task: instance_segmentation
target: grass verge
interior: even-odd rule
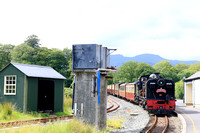
[[[59,122],[51,124],[45,125],[34,125],[23,127],[16,129],[5,130],[2,132],[7,133],[29,133],[27,132],[36,133],[108,133],[108,131],[104,130],[105,131],[100,131],[93,127],[89,125],[83,123],[78,120],[71,120],[67,122]]]
[[[33,112],[29,112],[25,114],[17,110],[16,109],[15,105],[13,105],[10,103],[3,103],[5,104],[0,104],[0,123],[5,122],[17,121],[22,120],[37,119],[51,117],[49,113],[41,113]],[[64,103],[64,111],[62,112],[58,112],[54,114],[57,116],[68,116],[73,114],[71,114],[72,110],[71,108],[72,104],[72,100],[69,96],[68,98],[65,98]]]
[[[119,129],[123,126],[122,122],[123,123],[125,119],[119,119],[111,118],[113,119],[109,119],[108,118],[107,123],[108,130],[114,130]]]
[[[45,113],[41,114],[36,112],[30,112],[26,114],[22,113],[21,112],[16,110],[15,105],[13,105],[10,103],[3,103],[5,104],[0,104],[0,122],[8,122],[22,120],[33,119],[37,119],[47,117],[49,117],[49,114]]]

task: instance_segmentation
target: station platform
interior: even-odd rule
[[[186,125],[185,129],[184,129],[184,126],[183,128],[184,130],[186,130],[182,132],[189,133],[200,133],[200,108],[195,108],[192,106],[186,106],[183,102],[183,100],[177,100],[176,105],[176,112],[179,114],[181,114],[185,121],[185,127]]]

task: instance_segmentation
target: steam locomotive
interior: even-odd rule
[[[138,104],[144,108],[150,113],[155,114],[171,114],[175,109],[175,101],[176,103],[175,96],[175,85],[173,81],[171,80],[166,79],[159,76],[159,73],[155,73],[150,75],[146,75],[139,77],[137,82],[131,83],[116,84],[108,85],[107,88],[107,92],[110,94],[129,100],[137,104]]]

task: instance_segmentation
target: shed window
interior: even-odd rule
[[[4,79],[4,95],[16,95],[16,76],[14,75],[8,75],[10,76],[5,76]]]

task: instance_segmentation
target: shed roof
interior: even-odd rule
[[[60,79],[67,79],[55,70],[52,68],[48,66],[31,65],[29,64],[13,63],[11,61],[10,65],[11,64],[18,69],[23,73],[29,77],[36,77],[45,78]]]
[[[200,79],[200,71],[197,72],[186,79],[185,80],[185,81],[189,81],[197,79]]]

